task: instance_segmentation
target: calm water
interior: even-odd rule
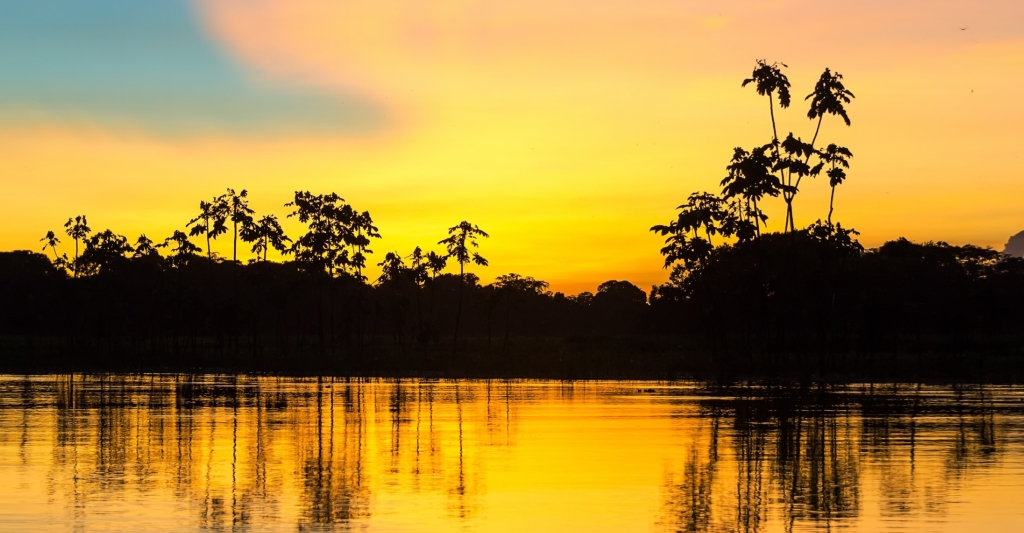
[[[198,377],[150,376],[0,377],[0,531],[537,531],[1022,531],[1024,519],[1024,387],[875,386],[804,392],[757,389],[710,390],[695,384],[383,381],[355,382],[221,376]]]

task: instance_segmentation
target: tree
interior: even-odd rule
[[[847,176],[845,170],[849,168],[849,159],[853,157],[852,153],[847,148],[833,144],[828,145],[821,155],[823,162],[829,166],[826,174],[829,178],[831,190],[828,218],[828,223],[832,224],[832,216],[834,208],[834,198],[836,186],[842,184],[845,180]]]
[[[778,143],[778,136],[774,108],[773,94],[778,94],[780,108],[788,108],[791,102],[790,83],[787,76],[781,71],[781,67],[789,67],[785,64],[776,63],[768,64],[764,59],[756,61],[756,65],[751,77],[743,80],[741,86],[745,87],[749,84],[754,83],[756,92],[768,98],[770,110],[773,134],[773,143]]]
[[[238,225],[241,224],[243,229],[253,224],[254,210],[248,207],[247,190],[243,189],[240,193],[236,193],[234,189],[228,188],[226,194],[218,198],[220,207],[233,225],[233,255],[232,260],[237,262],[237,243],[239,235]]]
[[[351,258],[351,266],[355,269],[357,279],[365,282],[365,278],[362,274],[362,270],[365,266],[365,255],[373,252],[367,247],[370,243],[370,238],[382,238],[377,227],[373,225],[372,219],[368,211],[353,214],[350,219],[351,228],[345,234],[347,244],[352,247],[353,251]]]
[[[256,254],[257,260],[267,261],[267,251],[272,248],[283,254],[288,251],[288,246],[284,243],[292,241],[285,234],[276,216],[269,213],[255,222],[251,222],[243,227],[240,234],[243,241],[249,243],[253,243],[252,252]]]
[[[40,241],[45,243],[42,249],[44,253],[47,248],[51,249],[54,255],[54,264],[57,268],[65,269],[69,266],[69,261],[65,253],[58,257],[57,249],[56,248],[60,241],[51,229]]]
[[[125,236],[116,234],[111,230],[107,229],[92,236],[86,242],[87,246],[81,257],[81,271],[88,275],[94,275],[112,268],[115,268],[126,260],[126,254],[133,252],[134,248],[129,243]]]
[[[756,148],[749,152],[739,147],[735,148],[731,162],[727,167],[728,174],[721,182],[723,199],[728,200],[739,197],[747,204],[742,212],[747,220],[752,220],[758,235],[760,235],[760,225],[767,222],[768,218],[760,209],[758,204],[765,196],[776,197],[785,191],[786,187],[773,172],[775,161],[767,151],[773,146],[769,144]]]
[[[448,229],[449,237],[438,242],[447,247],[448,257],[454,258],[459,264],[460,270],[460,288],[453,339],[453,356],[457,348],[458,335],[464,296],[465,282],[465,265],[471,262],[480,266],[488,266],[488,261],[477,252],[469,248],[479,248],[478,238],[486,238],[490,236],[477,226],[465,220]]]
[[[504,345],[507,350],[510,333],[510,320],[513,297],[518,294],[526,295],[542,295],[549,285],[547,282],[536,279],[530,276],[521,276],[515,273],[498,276],[494,285],[496,287],[504,293],[506,301],[505,334],[504,339]]]
[[[189,221],[186,227],[192,226],[189,235],[192,236],[206,235],[207,251],[208,258],[212,259],[212,255],[210,241],[227,232],[226,222],[227,212],[222,197],[216,197],[213,202],[200,201],[200,213],[194,218]]]
[[[350,263],[349,252],[345,249],[347,236],[351,231],[351,220],[354,212],[337,193],[315,195],[305,191],[296,191],[293,201],[284,204],[295,209],[287,217],[295,217],[302,223],[307,225],[308,231],[293,242],[289,252],[294,254],[297,261],[315,266],[319,270],[324,270],[332,277],[337,269],[346,270]]]
[[[190,242],[188,234],[176,229],[172,235],[165,239],[163,243],[155,245],[158,247],[166,247],[170,248],[171,254],[168,260],[172,266],[180,267],[188,263],[188,261],[198,253],[202,252],[201,248]]]
[[[133,257],[137,258],[142,257],[146,257],[157,256],[159,253],[153,241],[144,234],[141,234],[135,243]]]
[[[405,264],[401,255],[396,252],[388,252],[381,263],[378,263],[378,266],[382,267],[382,272],[377,281],[377,285],[381,285],[398,280],[406,274],[409,270]]]
[[[446,268],[448,256],[438,254],[432,250],[425,256],[426,268],[430,273],[432,279],[436,279],[437,275]]]
[[[791,101],[790,84],[782,69],[787,65],[780,63],[769,64],[763,60],[758,60],[751,77],[743,80],[742,85],[755,84],[756,93],[769,98],[773,140],[766,147],[771,147],[770,164],[766,165],[770,172],[777,175],[781,186],[780,191],[786,204],[785,232],[796,230],[793,212],[793,202],[803,178],[809,176],[814,177],[822,170],[823,162],[811,165],[812,157],[821,155],[815,146],[824,116],[830,114],[842,117],[848,127],[851,123],[845,107],[855,96],[844,87],[842,75],[826,68],[819,78],[812,92],[804,100],[811,100],[807,116],[811,119],[818,119],[814,135],[810,143],[805,143],[791,132],[780,143],[774,108],[773,95],[778,94],[780,108],[788,108]]]
[[[82,215],[67,219],[69,220],[64,225],[66,233],[75,240],[75,257],[72,266],[74,277],[78,277],[79,271],[79,241],[83,241],[87,238],[91,231],[87,224],[86,215]]]
[[[41,251],[45,251],[48,247],[52,250],[55,257],[55,260],[58,259],[56,248],[60,241],[51,229],[39,242],[45,242],[44,246]]]

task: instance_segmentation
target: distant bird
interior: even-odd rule
[[[959,29],[962,31],[964,31],[968,29],[968,27],[960,27]]]

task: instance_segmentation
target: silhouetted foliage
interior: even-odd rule
[[[720,193],[691,193],[673,220],[650,229],[666,239],[662,250],[670,281],[652,288],[649,296],[628,281],[611,280],[577,296],[548,291],[546,282],[511,272],[486,285],[466,265],[488,266],[477,250],[487,232],[465,220],[449,229],[441,253],[417,247],[408,256],[390,250],[378,264],[382,274],[371,284],[364,274],[371,243],[381,235],[368,211],[359,211],[337,195],[297,191],[285,206],[306,231],[292,241],[272,213],[256,217],[244,189],[200,202],[200,213],[158,245],[142,234],[135,243],[109,229],[93,234],[84,215],[68,219],[64,229],[76,245],[73,260],[57,250],[61,240],[50,230],[40,241],[54,256],[24,251],[0,253],[0,288],[3,292],[0,365],[9,368],[221,368],[259,371],[569,377],[786,376],[991,376],[1013,380],[1024,367],[1018,329],[1024,318],[1024,261],[985,248],[896,240],[866,251],[857,240],[858,232],[833,220],[835,188],[846,180],[852,151],[833,143],[820,150],[814,146],[825,114],[850,122],[845,106],[853,97],[838,74],[826,69],[810,96],[809,118],[818,120],[811,143],[789,133],[781,142],[776,131],[774,102],[785,108],[791,104],[790,85],[780,65],[759,61],[748,83],[770,100],[772,141],[752,149],[735,148]],[[828,215],[803,229],[796,229],[791,206],[803,178],[827,174],[831,193]],[[763,203],[782,196],[788,213],[782,233],[768,231]],[[232,262],[213,254],[210,241],[228,232],[232,221]],[[251,244],[255,257],[245,265],[237,261],[237,238]],[[490,351],[494,331],[503,332],[501,354]],[[290,258],[282,263],[267,260],[270,248]],[[190,241],[190,236],[205,236],[206,251]],[[458,264],[458,274],[445,273],[451,259]]]

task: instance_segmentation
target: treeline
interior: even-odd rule
[[[652,290],[649,300],[641,289],[624,281],[608,281],[595,292],[569,296],[548,291],[542,281],[510,274],[484,285],[474,274],[427,273],[426,277],[409,268],[387,274],[374,283],[309,269],[302,262],[258,262],[248,265],[197,256],[182,264],[160,256],[123,257],[91,275],[76,278],[36,252],[0,252],[0,331],[3,369],[215,370],[392,375],[437,375],[562,377],[803,376],[812,375],[1013,379],[1023,367],[1024,260],[977,247],[896,240],[871,251],[804,230],[717,247],[701,267]]]
[[[70,218],[64,228],[68,244],[51,231],[41,240],[54,259],[32,252],[0,253],[0,350],[0,365],[7,369],[212,369],[306,373],[520,377],[838,376],[842,378],[1014,378],[1024,367],[1024,259],[1006,257],[988,248],[897,240],[867,251],[856,241],[857,232],[833,221],[835,188],[846,180],[853,152],[837,144],[817,145],[826,115],[852,123],[845,107],[853,98],[839,74],[826,69],[806,99],[815,128],[810,143],[791,133],[780,139],[775,108],[790,107],[790,85],[780,65],[758,61],[748,83],[770,102],[772,140],[761,146],[734,149],[720,193],[694,192],[671,222],[650,228],[667,239],[662,251],[671,279],[647,293],[626,281],[606,281],[595,292],[569,296],[550,292],[546,282],[512,273],[485,284],[468,269],[489,264],[479,251],[487,232],[466,220],[452,227],[434,247],[382,254],[378,279],[365,276],[373,241],[382,237],[369,212],[357,210],[337,195],[298,191],[286,206],[305,230],[300,235],[286,236],[275,215],[257,215],[248,205],[248,192],[232,190],[201,203],[196,216],[160,243],[142,235],[134,242],[110,230],[93,233],[85,216]],[[827,217],[801,229],[795,223],[794,201],[801,188],[824,174],[832,190]],[[781,198],[786,215],[781,232],[770,232],[764,205]],[[231,260],[212,252],[212,239],[232,238]],[[250,246],[253,257],[244,264],[238,260],[238,241]],[[285,262],[267,261],[270,248],[282,253]]]
[[[328,274],[295,260],[284,263],[261,261],[249,265],[194,256],[184,263],[157,255],[118,258],[89,275],[76,277],[57,267],[42,254],[20,251],[0,253],[0,286],[5,304],[0,308],[0,334],[6,339],[3,366],[47,364],[109,369],[216,368],[287,372],[344,371],[393,373],[455,371],[467,365],[484,370],[506,371],[502,359],[524,351],[524,338],[623,336],[637,332],[647,307],[645,292],[625,281],[611,281],[601,285],[596,294],[563,295],[546,290],[547,283],[510,273],[486,285],[468,271],[463,275],[392,265],[384,267],[384,275],[372,284],[353,275]]]

